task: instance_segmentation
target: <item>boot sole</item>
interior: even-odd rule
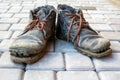
[[[25,63],[30,64],[37,62],[39,60],[44,56],[43,53],[41,54],[37,54],[36,56],[28,57],[24,57],[20,58],[22,57],[11,56],[11,60],[15,62],[21,63]]]
[[[91,56],[89,57],[94,57],[98,58],[107,56],[111,54],[112,53],[112,49],[110,48],[107,50],[103,52],[99,53],[95,53],[88,50],[83,49],[81,48],[77,48],[79,51],[86,55]]]

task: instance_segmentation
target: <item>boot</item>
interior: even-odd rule
[[[110,42],[109,40],[102,37],[103,36],[98,35],[98,33],[90,27],[88,21],[87,23],[83,15],[82,10],[73,8],[67,5],[58,5],[58,15],[57,28],[57,32],[56,34],[58,38],[72,42],[77,50],[89,56],[96,57],[101,57],[106,56],[112,53],[112,50],[110,48]]]
[[[10,53],[11,57],[11,58],[14,62],[23,63],[28,63],[30,64],[35,62],[39,60],[44,53],[41,52],[44,48],[46,44],[46,43],[49,39],[49,38],[53,36],[54,32],[55,24],[56,14],[55,10],[56,11],[54,7],[52,6],[47,5],[45,6],[39,7],[35,9],[30,11],[30,23],[26,26],[24,31],[15,39],[9,48]]]

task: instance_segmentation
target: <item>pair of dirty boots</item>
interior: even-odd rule
[[[74,45],[76,49],[82,53],[92,57],[101,57],[106,56],[112,53],[112,51],[110,48],[110,42],[109,40],[104,38],[101,36],[89,26],[89,25],[88,21],[87,23],[83,15],[82,10],[73,8],[67,5],[60,5],[62,4],[58,5],[57,12],[58,16],[57,19],[57,25],[55,28],[56,16],[56,9],[52,6],[48,5],[39,7],[35,9],[30,11],[30,22],[25,28],[23,32],[15,39],[14,40],[9,49],[11,57],[11,59],[15,62],[22,63],[26,63],[30,64],[35,62],[39,60],[44,53],[42,53],[42,51],[45,47],[50,38],[55,36],[55,34],[57,38],[69,41]]]

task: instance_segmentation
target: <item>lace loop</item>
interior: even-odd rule
[[[33,29],[42,30],[44,29],[44,25],[46,24],[47,20],[40,20],[39,16],[37,14],[33,14],[33,17],[37,18],[36,19],[31,21],[26,27],[25,30],[29,30]]]
[[[86,22],[83,16],[82,10],[81,13],[77,14],[67,13],[65,14],[68,15],[71,19],[70,26],[68,27],[67,38],[68,42],[70,39],[70,32],[71,30],[73,25],[76,24],[77,26],[78,30],[73,39],[75,41],[76,39],[76,41],[75,45],[78,46],[79,36],[80,32],[82,28],[88,27],[89,23],[88,25],[88,22]],[[74,22],[76,21],[74,20],[80,20],[78,21]]]

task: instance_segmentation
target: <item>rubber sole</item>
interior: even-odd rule
[[[32,64],[36,62],[44,56],[46,54],[41,53],[43,54],[37,54],[36,56],[28,57],[21,57],[23,58],[19,57],[16,57],[11,55],[11,60],[18,63],[23,63]]]
[[[112,53],[112,49],[110,48],[107,50],[103,52],[99,53],[95,53],[88,50],[83,49],[81,48],[77,48],[77,50],[78,50],[84,54],[90,56],[90,57],[94,57],[98,58],[107,56],[111,54]]]

